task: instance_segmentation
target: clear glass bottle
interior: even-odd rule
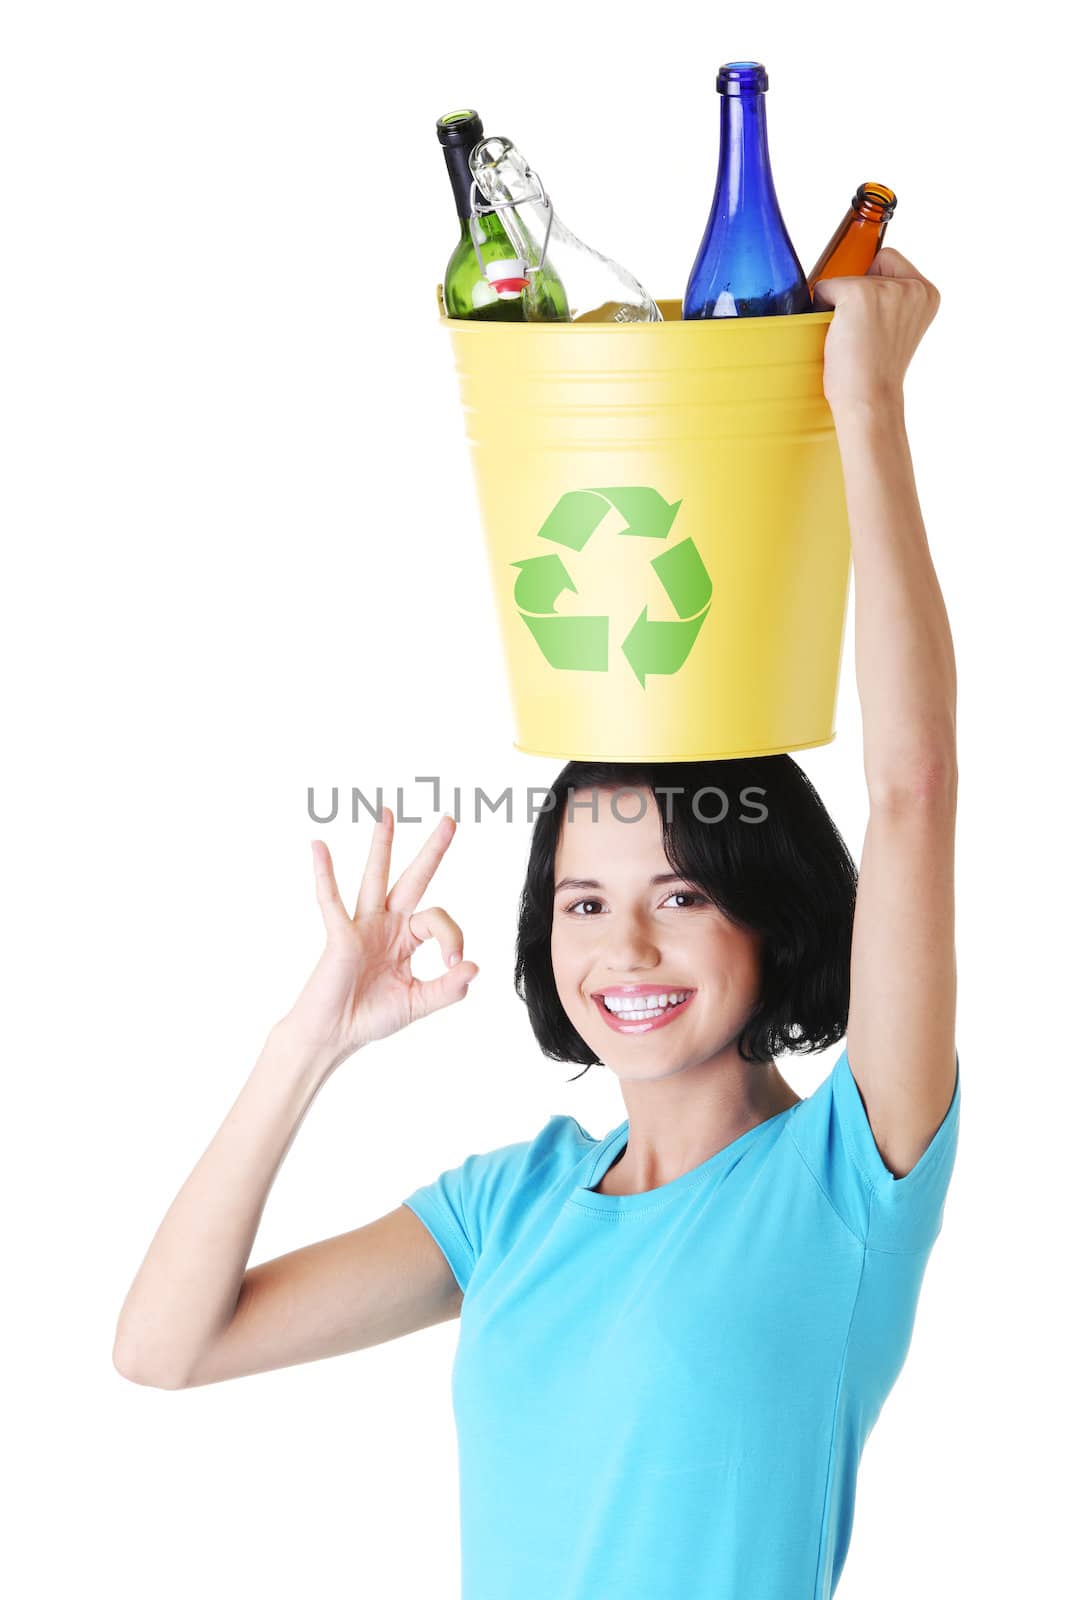
[[[721,97],[719,163],[715,191],[705,231],[690,275],[683,306],[685,320],[729,316],[763,316],[809,312],[812,308],[806,277],[781,215],[770,167],[765,102],[769,76],[759,62],[731,62],[720,67],[715,85]]]
[[[511,141],[501,136],[483,139],[471,152],[470,168],[486,206],[494,209],[533,286],[525,292],[528,320],[544,320],[541,281],[545,273],[554,274],[564,288],[570,321],[654,322],[663,320],[657,304],[628,270],[582,243],[557,216],[540,180]]]

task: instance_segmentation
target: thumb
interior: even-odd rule
[[[834,309],[836,306],[843,287],[855,280],[845,276],[839,276],[831,278],[817,280],[812,287],[813,310]]]
[[[455,1003],[464,998],[469,985],[478,974],[480,969],[472,961],[464,960],[440,977],[430,980],[415,980],[414,1002],[419,1015],[428,1015],[432,1012]]]

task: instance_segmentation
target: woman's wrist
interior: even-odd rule
[[[275,1022],[268,1035],[260,1059],[269,1063],[271,1067],[320,1086],[345,1059],[355,1053],[354,1049],[341,1049],[333,1042],[310,1037],[299,1021],[290,1013]]]
[[[829,403],[838,437],[854,432],[905,430],[904,398],[902,389],[887,387],[881,390],[874,390]]]

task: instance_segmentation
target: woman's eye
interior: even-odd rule
[[[680,900],[695,904],[707,903],[707,897],[696,891],[676,891],[667,897],[667,901]],[[572,903],[567,909],[571,913],[582,916],[587,916],[591,914],[586,908],[603,906],[601,901],[588,899]]]

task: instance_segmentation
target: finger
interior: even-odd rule
[[[350,923],[337,887],[331,856],[327,846],[323,840],[313,840],[312,847],[317,899],[326,929],[328,934]]]
[[[902,278],[907,277],[923,279],[923,275],[909,260],[893,247],[883,247],[876,254],[866,275]]]
[[[404,911],[413,911],[421,899],[455,832],[456,822],[446,814],[439,822],[414,859],[399,877],[388,895],[387,906],[389,910]]]
[[[446,974],[432,980],[415,980],[412,1000],[413,1010],[416,1017],[427,1015],[465,998],[470,983],[477,975],[479,970],[474,963],[463,961]]]
[[[445,967],[452,967],[463,958],[463,934],[461,928],[442,907],[431,907],[414,912],[408,919],[408,926],[412,935],[420,944],[429,938],[435,939],[439,946]]]
[[[376,821],[371,841],[367,862],[360,885],[355,912],[356,916],[367,915],[385,909],[391,847],[394,828],[393,812],[387,807],[383,807],[380,818]]]
[[[911,278],[925,283],[929,282],[907,258],[891,247],[884,247],[878,251],[864,277]],[[842,275],[826,279],[819,279],[812,287],[813,309],[835,308],[843,297],[854,292],[852,285],[859,282],[861,278],[855,275]]]
[[[935,285],[927,278],[905,257],[897,250],[890,248],[877,252],[868,274],[892,278],[922,286],[922,302],[924,326],[928,326],[937,312],[940,302],[940,294]]]

